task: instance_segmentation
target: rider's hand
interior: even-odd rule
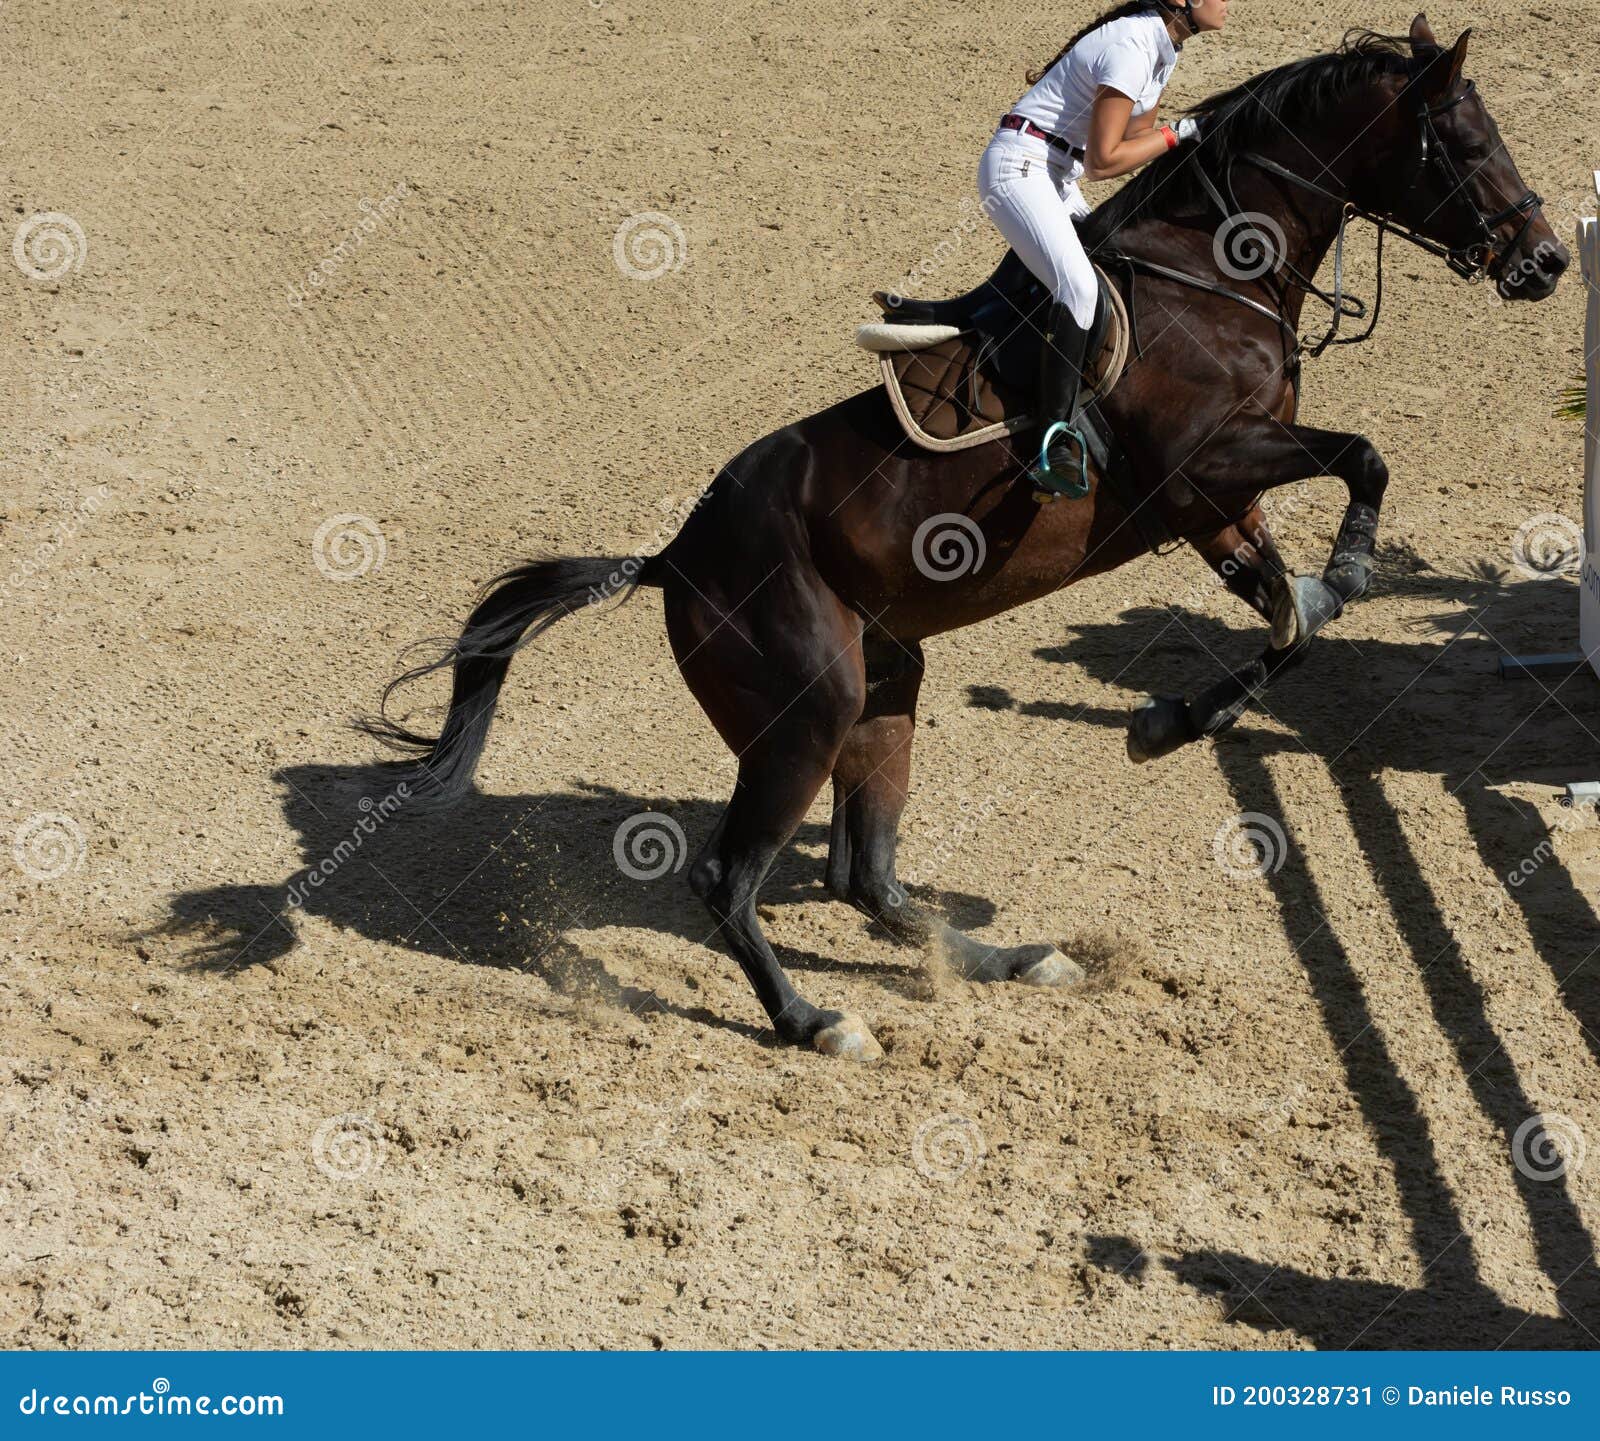
[[[1175,129],[1180,143],[1196,143],[1201,139],[1200,121],[1193,117],[1186,117],[1179,121]]]

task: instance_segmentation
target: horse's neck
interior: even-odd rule
[[[1392,128],[1383,122],[1393,100],[1386,95],[1374,95],[1353,102],[1343,124],[1325,126],[1325,134],[1341,137],[1313,146],[1303,137],[1286,133],[1280,142],[1261,146],[1258,153],[1322,188],[1325,195],[1239,161],[1236,172],[1237,194],[1243,209],[1251,209],[1251,196],[1258,200],[1264,213],[1283,228],[1286,260],[1303,277],[1314,278],[1338,239],[1343,221],[1343,202],[1350,199],[1358,172],[1380,170],[1387,162],[1385,155],[1372,154],[1373,146],[1387,152],[1393,148]],[[1306,294],[1296,285],[1291,285],[1287,301],[1290,323],[1298,325]]]

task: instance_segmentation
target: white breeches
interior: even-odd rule
[[[987,147],[980,163],[978,181],[981,204],[1025,265],[1072,314],[1079,326],[1087,329],[1093,322],[1098,295],[1098,281],[1072,221],[1091,212],[1078,187],[1081,165],[1036,138],[1001,129]]]

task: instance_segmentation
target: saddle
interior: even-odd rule
[[[911,300],[880,291],[872,296],[884,313],[884,322],[859,327],[856,344],[879,356],[883,381],[893,409],[909,439],[925,449],[944,453],[979,446],[1037,424],[1030,411],[1037,401],[1040,344],[1050,298],[1045,288],[1010,250],[991,277],[966,295],[939,301]],[[1085,374],[1082,404],[1086,409],[1114,388],[1128,360],[1130,327],[1124,301],[1105,273],[1095,266],[1108,317],[1104,343]]]

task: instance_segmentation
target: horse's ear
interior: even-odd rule
[[[1424,13],[1419,13],[1413,21],[1410,31],[1410,39],[1414,56],[1420,59],[1425,52],[1439,49],[1439,43]]]
[[[1472,31],[1465,30],[1450,51],[1440,51],[1426,69],[1423,88],[1425,94],[1434,99],[1441,99],[1451,94],[1459,84],[1463,73]]]

